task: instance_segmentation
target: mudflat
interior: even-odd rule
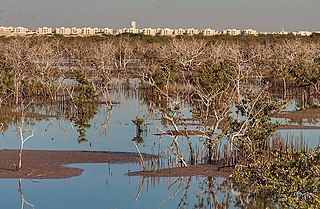
[[[18,163],[18,156],[19,150],[0,150],[0,178],[18,178],[41,179],[58,179],[67,178],[80,175],[83,171],[82,169],[69,167],[71,166],[65,166],[69,164],[86,163],[139,163],[139,156],[135,153],[113,152],[102,152],[80,151],[56,151],[34,150],[24,150],[22,156],[22,170],[17,171],[14,165]]]
[[[153,171],[145,171],[129,172],[128,175],[131,176],[156,177],[171,177],[192,176],[199,176],[218,177],[216,176],[223,177],[230,177],[234,169],[235,168],[216,165],[205,164],[203,165],[191,165],[187,167],[166,168],[164,169]]]
[[[117,164],[126,163],[139,163],[139,156],[137,153],[119,152],[105,152],[83,151],[59,151],[37,150],[24,150],[22,156],[23,160],[22,169],[17,171],[14,165],[18,163],[18,156],[19,150],[0,150],[0,178],[16,178],[39,179],[62,179],[80,175],[84,170],[67,166],[68,164],[89,163],[113,163]],[[129,172],[128,175],[133,176],[165,177],[172,176],[193,176],[197,175],[208,176],[222,176],[227,177],[232,173],[233,169],[231,168],[222,168],[216,165],[193,165],[186,167],[169,168],[153,171],[141,171]],[[153,156],[145,154],[143,158],[147,159]]]

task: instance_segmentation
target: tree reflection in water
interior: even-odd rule
[[[21,196],[21,209],[24,209],[24,206],[25,204],[29,206],[33,209],[35,208],[35,205],[34,205],[26,200],[23,192],[22,185],[22,180],[20,177],[19,182],[19,188],[18,190]]]
[[[274,203],[266,203],[260,199],[254,198],[233,182],[231,178],[215,177],[207,177],[190,176],[186,177],[142,177],[134,202],[136,205],[139,201],[139,198],[142,198],[144,189],[147,191],[166,183],[168,194],[167,198],[162,200],[155,208],[161,208],[170,203],[171,208],[216,208],[220,209],[225,208],[265,208],[269,207],[274,208],[278,206]],[[174,202],[178,204],[175,206],[171,205]]]

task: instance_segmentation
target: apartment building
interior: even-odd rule
[[[86,28],[82,28],[81,31],[81,35],[88,36],[90,36],[94,35],[99,32],[99,29],[98,28],[84,27]]]
[[[229,35],[234,36],[241,35],[241,30],[235,29],[226,29],[228,30],[223,30],[222,33],[224,35]]]
[[[285,35],[290,34],[283,30],[279,32],[262,32],[258,33],[256,30],[252,29],[239,30],[237,29],[227,29],[220,32],[209,28],[200,30],[199,29],[191,28],[184,29],[182,28],[177,29],[165,28],[156,28],[158,29],[150,28],[138,29],[135,21],[132,21],[130,28],[123,28],[116,30],[109,28],[93,28],[89,27],[79,28],[74,27],[70,28],[61,27],[53,29],[49,27],[39,27],[37,30],[31,31],[28,28],[19,26],[19,27],[11,27],[0,26],[0,36],[26,35],[38,34],[39,35],[47,35],[55,33],[55,34],[67,36],[71,35],[90,36],[102,34],[113,35],[121,34],[126,33],[138,34],[140,33],[145,35],[154,36],[160,35],[161,36],[172,36],[187,35],[191,36],[199,34],[203,34],[205,36],[210,36],[217,35],[221,34],[234,36],[241,35],[251,35],[255,36],[259,34],[264,35],[268,35],[272,34],[277,35]],[[303,31],[299,31],[297,32],[291,32],[289,33],[298,36],[309,36],[317,32]]]
[[[80,35],[82,33],[82,29],[80,28],[72,27],[71,30],[71,34],[69,35]]]
[[[180,28],[178,29],[174,29],[173,32],[174,35],[184,35],[186,31],[185,29]]]
[[[71,33],[71,28],[59,27],[61,28],[56,28],[55,30],[55,34],[62,35],[70,35]]]
[[[246,29],[241,31],[241,35],[250,35],[254,36],[258,35],[257,31],[252,29]]]
[[[157,29],[148,28],[144,28],[143,30],[142,28],[142,32],[144,35],[155,36],[157,35]]]
[[[29,29],[28,28],[19,26],[20,27],[6,27],[2,26],[1,28],[0,26],[0,30],[1,34],[9,36],[12,35],[16,35],[23,36],[29,34],[27,33],[31,33]]]
[[[197,29],[191,28],[189,28],[185,30],[185,34],[190,36],[197,35],[201,32]]]
[[[10,36],[11,35],[11,31],[6,27],[2,26],[0,28],[0,36]]]
[[[174,32],[174,30],[169,28],[163,28],[165,29],[161,29],[160,32],[160,36],[171,36],[175,35]]]
[[[201,30],[201,33],[205,36],[213,36],[218,34],[218,32],[212,29],[209,28]]]
[[[19,27],[14,28],[14,34],[19,35],[27,35],[28,30],[29,32],[28,28],[23,27],[19,26]]]
[[[110,35],[114,35],[114,30],[109,28],[105,28],[101,29],[101,31],[103,34]]]
[[[52,28],[44,27],[40,27],[42,28],[38,28],[36,32],[38,35],[51,35],[53,31]]]

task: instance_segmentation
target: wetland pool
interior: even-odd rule
[[[8,208],[21,208],[22,196],[25,201],[24,208],[47,208],[108,208],[215,208],[219,207],[226,208],[244,208],[250,205],[256,204],[256,208],[264,207],[263,203],[250,199],[250,195],[239,191],[236,186],[228,179],[221,177],[207,177],[203,176],[183,177],[144,177],[128,176],[127,172],[140,170],[139,164],[102,164],[86,164],[66,165],[85,169],[81,176],[64,179],[51,180],[47,179],[0,179],[0,194],[1,207]],[[36,150],[70,150],[103,151],[137,152],[132,140],[136,135],[136,127],[132,122],[136,117],[144,117],[146,125],[143,135],[143,143],[139,144],[140,151],[144,153],[153,154],[161,152],[169,146],[172,140],[169,136],[162,136],[156,135],[160,130],[165,131],[169,129],[161,123],[159,115],[155,114],[151,117],[148,116],[148,105],[134,94],[129,94],[119,91],[112,94],[113,100],[118,102],[111,111],[102,104],[97,110],[97,114],[89,121],[91,125],[86,131],[87,142],[78,143],[78,133],[73,123],[63,118],[50,118],[30,123],[30,127],[36,130],[34,137],[25,142],[25,149]],[[0,138],[0,149],[17,149],[20,143],[15,125],[11,124]],[[296,135],[303,134],[304,138],[308,140],[309,147],[318,146],[320,133],[316,130],[282,130],[278,132],[284,135]],[[191,139],[195,146],[202,146],[198,136],[192,136]],[[181,140],[181,146],[187,155],[188,146],[186,140]],[[49,116],[50,111],[43,107],[38,109]]]

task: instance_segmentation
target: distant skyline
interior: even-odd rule
[[[175,28],[209,28],[220,30],[231,28],[236,28],[241,29],[252,28],[261,31],[280,31],[282,28],[287,31],[307,30],[314,31],[320,31],[320,0],[0,0],[0,26],[22,26],[33,28],[46,26],[53,27],[69,27],[73,26],[78,27],[107,27],[116,29],[119,28],[129,27],[132,20],[137,21],[137,28],[162,28],[166,27]]]

